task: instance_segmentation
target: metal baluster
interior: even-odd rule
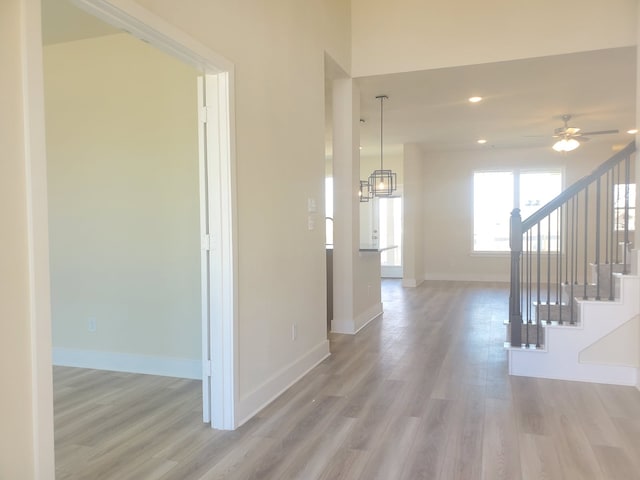
[[[573,283],[577,286],[578,276],[578,250],[579,240],[578,236],[579,218],[579,196],[577,193],[574,197],[575,220],[574,231],[574,255],[575,259],[574,264],[574,270]]]
[[[565,284],[568,285],[569,281],[569,254],[571,250],[570,243],[567,243],[567,246],[565,254]],[[571,231],[569,227],[569,200],[567,200],[566,204],[565,227],[565,231],[567,236],[567,240],[569,240]]]
[[[562,204],[558,210],[558,214],[557,237],[557,257],[558,279],[558,289],[557,293],[556,304],[560,312],[559,319],[559,324],[563,324],[562,313],[562,264],[563,242],[562,222],[563,214],[564,209],[566,204]]]
[[[618,264],[619,262],[619,234],[618,211],[620,203],[620,187],[619,189],[620,181],[620,164],[618,163],[616,167],[617,171],[617,184],[618,188],[614,187],[616,199],[614,205],[614,215],[615,219],[614,221],[615,241],[616,246],[612,247],[615,249],[615,263]],[[611,273],[614,271],[611,269]]]
[[[561,295],[562,273],[562,214],[564,206],[565,205],[561,205],[557,210],[556,221],[556,243],[555,247],[556,253],[556,275],[557,279],[556,298],[556,304],[561,303]]]
[[[607,227],[609,231],[609,237],[611,240],[609,243],[609,290],[609,300],[614,300],[613,275],[613,265],[616,261],[614,256],[615,244],[615,238],[617,235],[617,227],[616,204],[619,191],[616,187],[616,166],[611,169],[611,204],[609,207],[609,211],[611,214],[611,220]]]
[[[630,170],[630,156],[625,157],[625,197],[624,220],[624,236],[623,259],[623,274],[629,274],[627,263],[627,253],[629,242],[629,208]]]
[[[532,280],[531,257],[531,230],[527,231],[528,237],[528,251],[527,249],[528,265],[527,269],[528,275],[528,311],[529,309],[528,317],[526,338],[528,346],[530,344],[529,333],[529,327],[532,323],[532,303],[533,299],[532,294]]]
[[[520,305],[520,312],[526,316],[527,309],[526,308],[526,251],[521,252],[520,265],[520,285],[521,287],[518,293],[519,297]],[[528,330],[527,324],[526,317],[524,324]],[[523,243],[526,249],[526,242],[523,242]],[[522,344],[522,333],[521,338],[520,344]],[[520,322],[523,323],[521,318]],[[525,236],[524,232],[522,235]]]
[[[537,302],[538,308],[537,313],[539,316],[540,310],[540,301],[541,299],[540,294],[541,288],[540,279],[541,275],[540,270],[541,248],[541,228],[540,221],[537,225],[537,233],[536,256],[536,287]],[[536,348],[540,347],[539,339],[540,337],[540,333],[541,319],[537,316],[536,327]]]
[[[547,228],[547,297],[548,319],[552,318],[551,317],[551,296],[550,298],[551,292],[551,213],[548,217]]]
[[[528,273],[529,271],[529,324],[527,327],[527,345],[531,345],[531,341],[529,338],[529,325],[534,324],[533,323],[533,315],[532,311],[533,305],[533,292],[532,288],[533,282],[533,270],[532,265],[533,259],[531,258],[532,244],[533,240],[532,239],[531,230],[527,231],[528,239],[528,249],[527,254],[529,262]],[[536,310],[536,321],[538,317],[538,312]]]
[[[605,264],[609,264],[609,235],[608,231],[609,227],[609,201],[611,193],[610,192],[610,177],[611,171],[609,170],[606,174],[606,186],[605,209]]]
[[[588,299],[587,292],[587,287],[588,283],[587,274],[588,252],[588,195],[589,187],[588,184],[585,188],[584,193],[585,204],[584,211],[584,251],[583,272],[584,290],[583,299]]]
[[[601,187],[600,178],[598,178],[596,184],[596,223],[595,227],[596,233],[595,255],[596,275],[596,294],[595,299],[600,300],[600,265],[600,208],[601,200],[600,196],[601,192]]]
[[[568,301],[570,306],[570,323],[573,324],[574,314],[574,290],[577,279],[577,240],[577,236],[576,232],[577,228],[577,221],[576,223],[577,213],[576,200],[577,196],[573,196],[571,200],[572,205],[571,236],[571,272],[570,293]]]

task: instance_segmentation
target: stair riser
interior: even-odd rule
[[[590,264],[590,282],[594,284],[599,281],[600,285],[608,285],[612,278],[612,273],[624,273],[625,269],[625,265],[621,263],[617,263],[613,264],[602,264],[598,265]],[[629,272],[630,268],[629,263],[626,266],[626,271]]]
[[[585,290],[584,285],[572,285],[561,285],[561,303],[568,303],[570,298],[583,298]],[[610,296],[610,289],[608,285],[603,285],[601,284],[599,288],[595,285],[587,285],[586,292],[586,296],[591,299],[595,299],[598,295],[602,299],[608,300]],[[619,282],[616,282],[613,290],[614,298],[619,298]]]
[[[544,346],[544,333],[545,329],[541,325],[539,329],[538,329],[537,325],[531,324],[523,324],[521,331],[521,342],[524,344],[537,345]],[[507,324],[507,341],[510,342],[511,340],[511,324]],[[538,344],[538,334],[540,336],[540,340]]]
[[[547,321],[567,323],[571,323],[571,319],[573,314],[573,322],[577,322],[578,312],[578,307],[574,302],[573,311],[570,305],[560,305],[553,304],[549,306],[544,304],[535,306],[536,318],[542,321]]]

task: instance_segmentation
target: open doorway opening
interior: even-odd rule
[[[112,8],[109,2],[76,1],[98,16],[144,40],[145,44],[124,33],[108,33],[96,39],[67,40],[45,52],[45,70],[48,131],[52,282],[54,363],[203,379],[203,418],[217,428],[234,428],[235,393],[233,211],[231,144],[230,65],[140,8]],[[140,69],[150,63],[167,61],[167,55],[159,51],[171,52],[172,73]],[[196,79],[200,75],[200,85],[209,84],[209,94],[197,98]],[[69,61],[71,50],[86,57],[79,65]],[[188,97],[175,83],[188,82]],[[135,60],[135,53],[141,53],[146,61]]]
[[[401,195],[390,197],[382,197],[378,199],[379,225],[379,241],[381,246],[392,246],[396,247],[381,252],[381,276],[384,278],[403,278],[402,255],[402,212],[403,200]]]

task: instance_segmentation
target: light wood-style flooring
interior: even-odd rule
[[[506,479],[629,480],[640,479],[640,393],[636,388],[516,377],[508,377],[503,343],[508,293],[502,284],[428,282],[415,289],[403,289],[398,280],[383,281],[384,316],[374,321],[355,336],[331,335],[331,356],[244,426],[233,432],[214,431],[201,423],[200,382],[180,379],[58,367],[54,369],[57,479],[116,480],[276,479],[329,480]]]

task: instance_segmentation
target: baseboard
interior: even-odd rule
[[[402,285],[403,287],[414,288],[415,288],[422,284],[425,280],[423,279],[407,278],[403,278]]]
[[[355,334],[359,331],[372,321],[379,317],[379,316],[383,314],[383,303],[378,303],[373,305],[368,309],[356,317],[355,322]]]
[[[429,273],[425,275],[425,280],[446,281],[485,282],[509,283],[509,274],[469,274],[465,273],[461,274],[441,273]]]
[[[331,325],[331,330],[334,333],[349,334],[355,334],[376,318],[383,314],[383,307],[382,303],[376,303],[352,320],[332,320]]]
[[[540,365],[540,360],[527,351],[509,350],[509,375],[520,376],[584,382],[629,386],[638,386],[638,369],[634,367],[590,364],[564,365],[560,367],[551,367],[544,365]],[[531,361],[523,361],[514,357],[523,355],[531,357]]]
[[[154,356],[103,351],[84,350],[53,347],[52,352],[52,361],[53,365],[133,373],[146,374],[202,380],[202,361],[198,360],[170,357]]]
[[[309,352],[279,371],[252,392],[240,399],[236,411],[236,429],[250,419],[274,400],[330,355],[328,340],[324,340]]]

